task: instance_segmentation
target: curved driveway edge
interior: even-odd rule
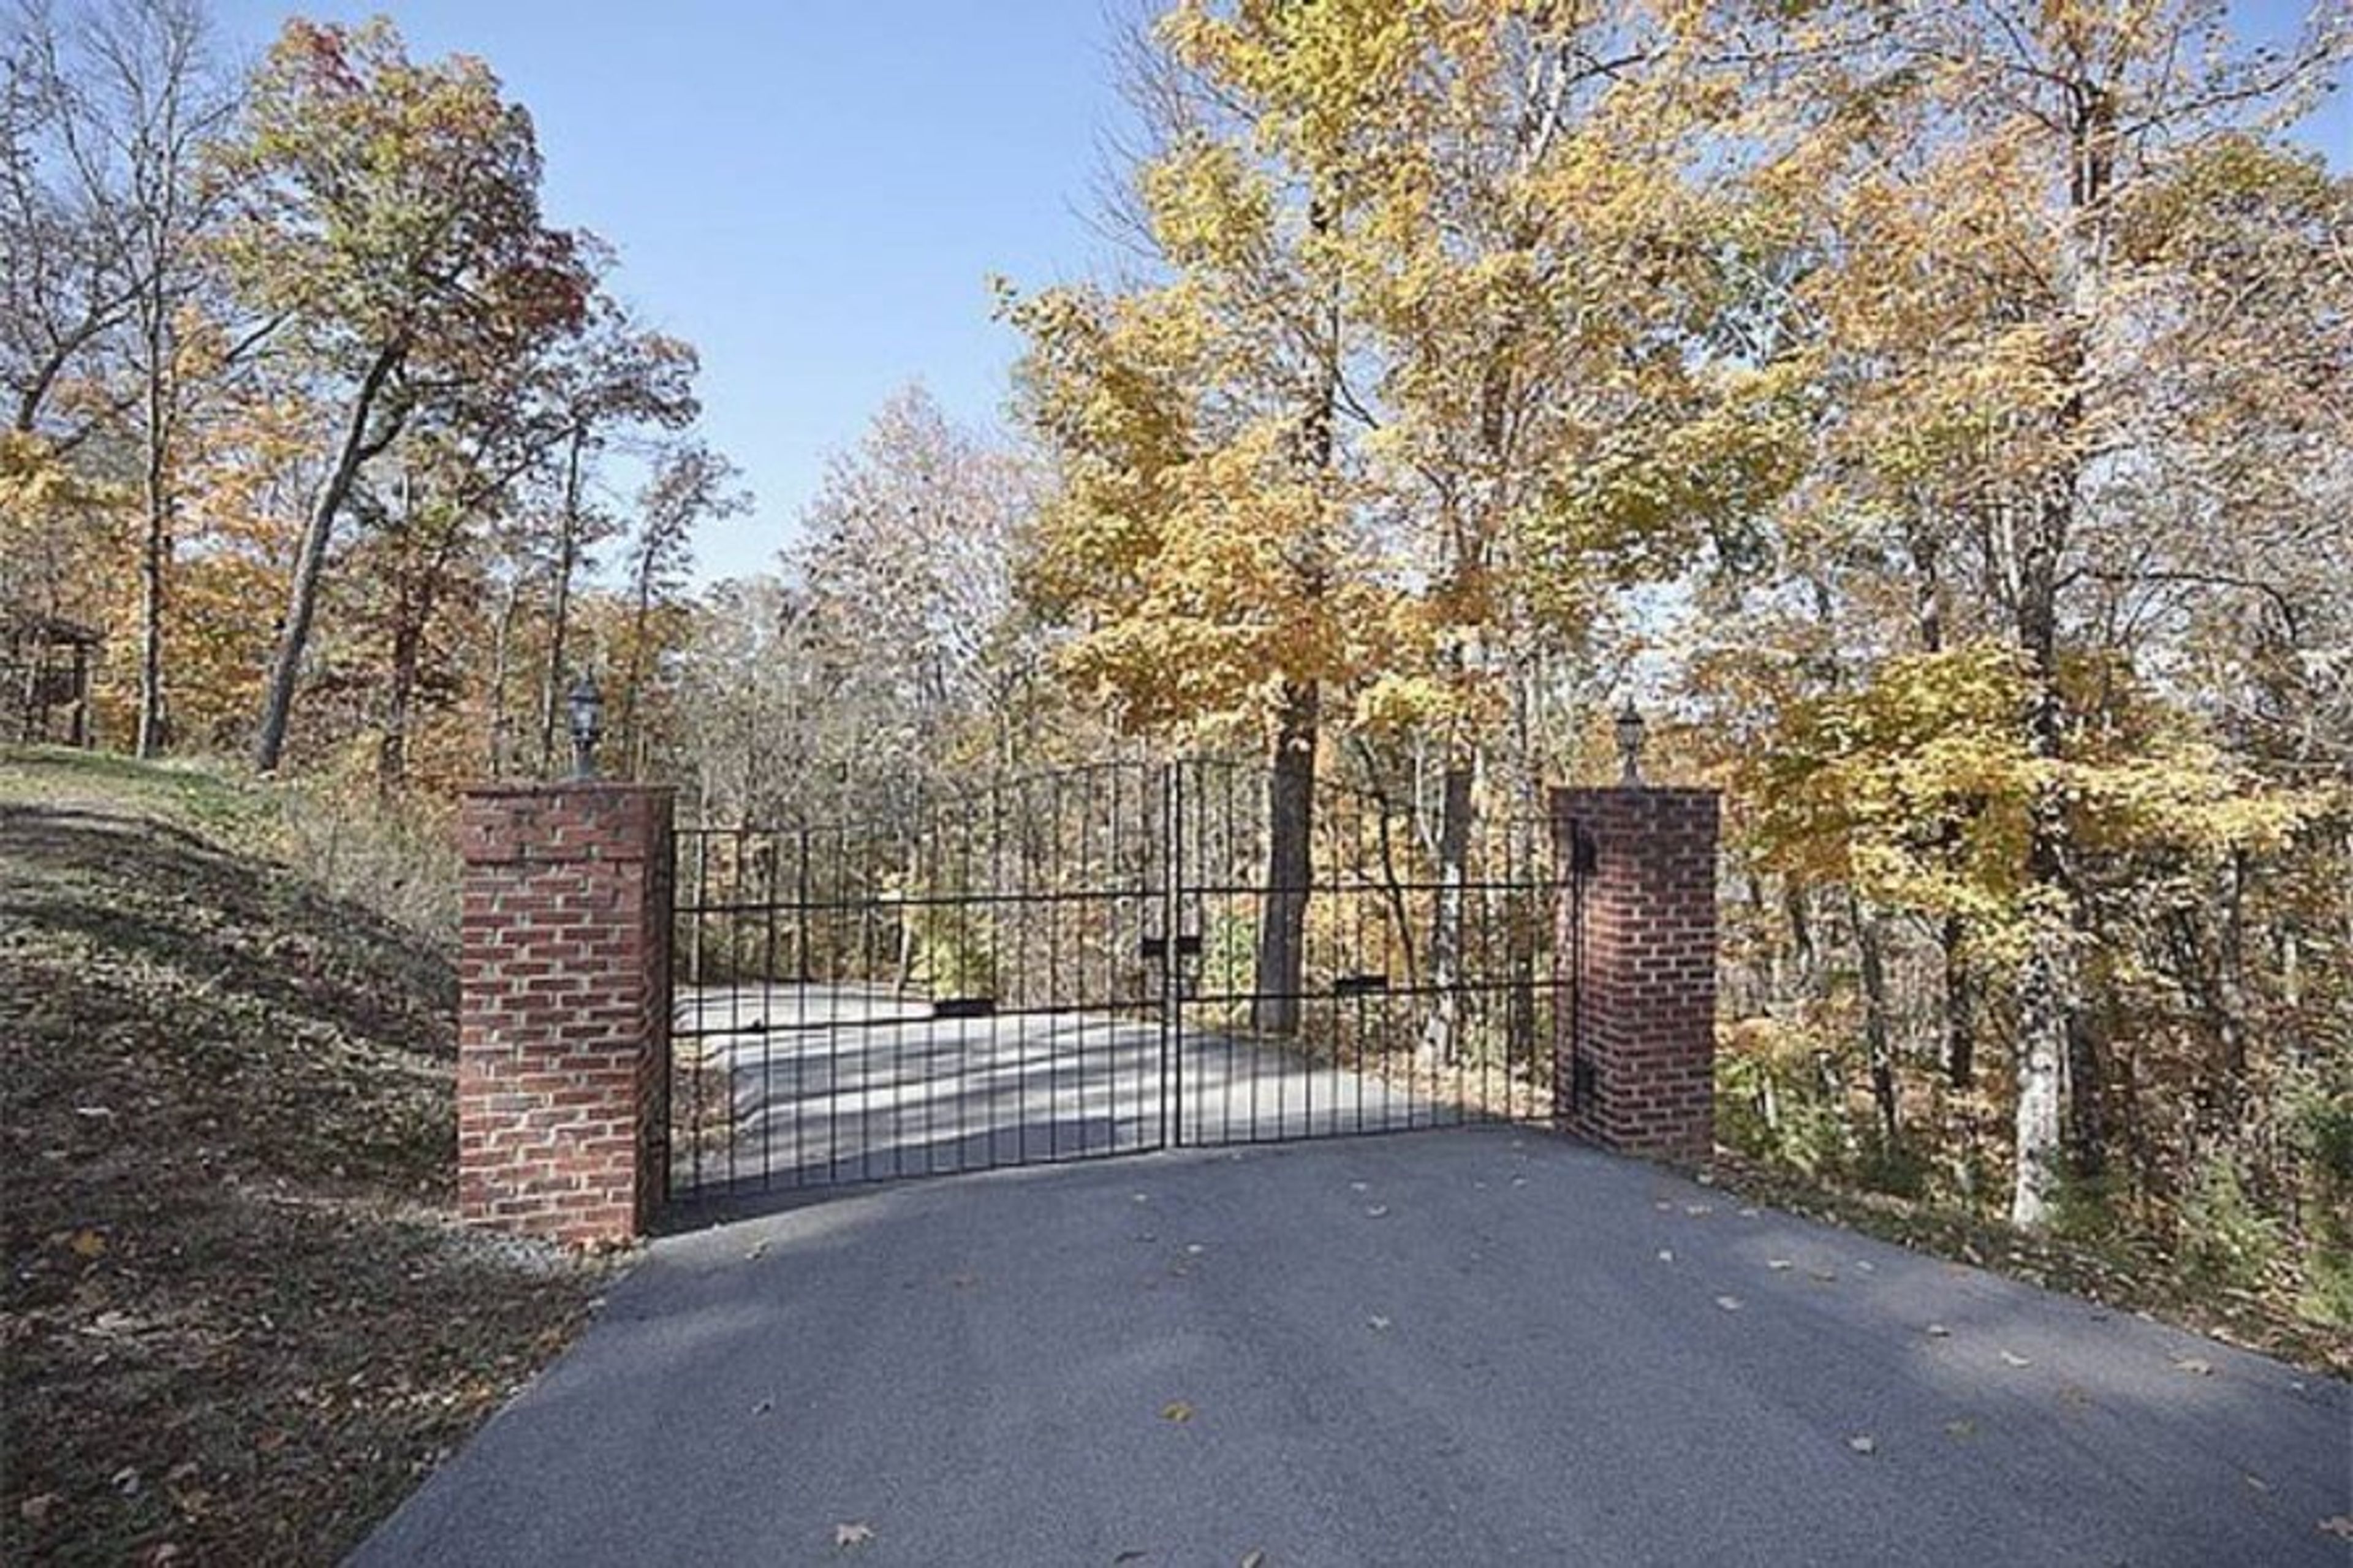
[[[2349,1546],[2323,1524],[2353,1514],[2353,1387],[2174,1330],[1736,1201],[1673,1175],[1537,1132],[1481,1128],[1017,1170],[857,1191],[657,1242],[578,1345],[492,1421],[357,1552],[355,1564],[1231,1564],[1634,1563],[2344,1564]]]

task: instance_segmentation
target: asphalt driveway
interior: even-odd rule
[[[2323,1524],[2353,1513],[2353,1388],[2163,1327],[1731,1200],[1711,1189],[1536,1131],[1472,1128],[1246,1150],[1192,1152],[860,1188],[659,1241],[579,1343],[415,1496],[355,1556],[360,1564],[944,1564],[2028,1563],[2346,1565],[2353,1547]]]

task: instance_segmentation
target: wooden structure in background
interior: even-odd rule
[[[83,749],[93,744],[90,696],[102,634],[93,628],[58,617],[32,617],[0,622],[0,735],[26,742],[58,742]]]

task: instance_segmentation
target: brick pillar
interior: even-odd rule
[[[1555,1117],[1558,1126],[1606,1147],[1677,1163],[1701,1163],[1712,1156],[1716,938],[1715,868],[1719,799],[1713,790],[1617,788],[1556,790],[1552,802],[1556,853],[1569,887],[1556,951],[1569,988],[1556,1013]]]
[[[670,793],[663,788],[586,782],[474,790],[465,799],[460,828],[463,860],[459,1073],[459,1206],[465,1219],[579,1243],[617,1240],[641,1234],[662,1194],[667,1154]]]

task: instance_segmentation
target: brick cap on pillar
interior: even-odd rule
[[[1662,804],[1721,802],[1722,791],[1711,787],[1611,784],[1603,786],[1556,785],[1549,791],[1556,816],[1564,812],[1579,800],[1593,799],[1615,803],[1632,803],[1653,799]]]
[[[465,790],[461,799],[459,830],[460,858],[470,866],[533,861],[554,864],[575,859],[645,858],[666,831],[674,807],[674,786],[598,780],[492,783]]]
[[[501,798],[542,795],[627,795],[645,794],[676,795],[676,786],[596,778],[583,780],[504,781],[470,785],[461,792],[466,798]]]

